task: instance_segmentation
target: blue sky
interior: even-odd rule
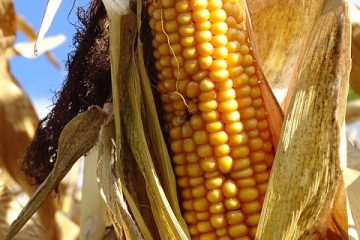
[[[67,58],[67,54],[75,49],[72,44],[72,37],[75,32],[75,28],[72,24],[77,24],[76,10],[78,6],[83,6],[86,8],[89,1],[83,0],[63,0],[62,4],[47,34],[47,36],[62,34],[66,35],[67,41],[52,51],[57,58],[62,67],[60,71],[55,68],[43,55],[35,59],[28,59],[21,57],[16,57],[11,60],[11,68],[16,78],[21,84],[30,97],[37,109],[39,115],[43,117],[46,113],[51,102],[54,90],[60,89],[62,82],[66,76],[65,62]],[[34,2],[30,1],[14,0],[15,7],[17,12],[28,20],[36,31],[39,30],[43,14],[46,4],[46,0],[38,0]],[[18,33],[17,38],[17,42],[26,40],[23,34]],[[71,11],[73,4],[74,4],[73,10]]]

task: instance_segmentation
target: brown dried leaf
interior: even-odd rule
[[[69,122],[64,128],[59,139],[59,143],[58,156],[54,168],[45,181],[41,184],[22,211],[16,220],[12,223],[8,232],[4,240],[10,240],[24,225],[31,217],[39,207],[60,182],[69,171],[73,165],[79,158],[93,147],[97,141],[100,129],[101,126],[107,117],[106,113],[96,106],[92,106],[86,111],[80,114]]]
[[[347,226],[336,225],[339,234],[332,232],[337,238],[331,238],[328,227],[327,222],[331,216],[337,190],[341,183],[340,161],[346,156],[340,146],[341,139],[345,137],[341,129],[344,123],[350,60],[350,27],[347,4],[340,0],[330,0],[325,3],[320,14],[312,26],[311,35],[302,49],[303,60],[294,69],[299,69],[294,90],[281,136],[281,141],[277,151],[263,208],[256,239],[304,239],[311,238],[338,239],[347,238]],[[346,218],[346,210],[342,209],[342,219],[335,224],[343,223]],[[299,16],[295,7],[292,13]],[[301,26],[307,25],[301,19]],[[283,23],[288,19],[282,19]]]
[[[311,0],[297,1],[299,0],[250,0],[248,6],[252,21],[252,27],[259,57],[259,61],[265,76],[282,108],[285,109],[285,98],[292,78],[297,78],[298,72],[295,71],[296,64],[300,61],[302,56],[299,54],[308,36],[317,17],[323,8],[324,0],[315,1]]]

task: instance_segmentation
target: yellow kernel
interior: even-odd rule
[[[196,22],[202,22],[206,21],[210,18],[210,14],[209,10],[205,8],[206,9],[202,9],[194,11],[193,10],[192,17],[193,15],[193,20]]]
[[[233,168],[235,170],[241,170],[246,168],[250,166],[251,162],[249,158],[240,158],[235,160],[234,159]]]
[[[216,235],[219,237],[216,239],[221,240],[232,240],[230,239],[226,236],[227,232],[227,229],[225,228],[218,228],[220,229],[216,229]]]
[[[203,185],[204,181],[205,181],[203,177],[193,177],[189,178],[189,183],[191,187],[195,187],[201,185]]]
[[[231,151],[231,156],[236,159],[237,158],[243,158],[247,156],[250,152],[248,147],[246,146],[238,146],[240,147],[233,148]]]
[[[253,130],[257,128],[258,126],[258,121],[255,119],[252,119],[244,121],[244,129],[247,131]],[[259,126],[259,130],[261,130],[260,128]]]
[[[184,215],[183,214],[185,220],[187,224],[196,224],[197,222],[196,213],[192,211],[193,212],[185,212]]]
[[[218,105],[216,100],[208,100],[210,101],[199,102],[198,106],[200,111],[204,112],[208,112],[216,110]]]
[[[213,23],[211,26],[210,30],[213,35],[217,35],[224,34],[227,32],[228,28],[226,23],[224,22],[216,22],[218,23]],[[227,42],[222,45],[224,46],[228,45],[227,44]],[[227,48],[226,49],[227,51]]]
[[[267,183],[262,183],[261,185],[260,183],[257,187],[257,188],[259,192],[259,194],[264,195],[265,195],[267,188]]]
[[[249,66],[253,64],[253,57],[249,54],[247,54],[243,56],[243,65],[245,66]]]
[[[242,170],[240,170],[234,171],[230,173],[231,178],[236,179],[242,178],[246,178],[252,176],[253,174],[253,169],[250,167],[247,168]]]
[[[181,43],[174,43],[176,44],[172,44],[171,46],[172,52],[171,50],[171,55],[175,54],[176,56],[181,54],[182,50],[182,48],[180,44]]]
[[[193,153],[187,153],[185,156],[187,162],[191,163],[195,163],[199,162],[199,158],[195,152],[191,152]]]
[[[181,134],[181,127],[172,127],[170,130],[170,136],[172,140],[176,140],[181,139],[182,135]]]
[[[175,4],[175,0],[161,0],[161,4],[163,8],[169,8],[174,6]]]
[[[210,79],[213,81],[218,82],[227,80],[229,76],[229,74],[227,70],[228,69],[218,69],[220,70],[211,71],[209,74]]]
[[[180,35],[183,36],[193,36],[195,32],[195,26],[192,24],[189,24],[185,25],[179,27],[181,28],[179,28],[176,26],[178,29]]]
[[[199,212],[208,210],[210,205],[209,204],[209,203],[206,198],[197,198],[193,200],[193,207],[196,211],[200,211]]]
[[[232,67],[240,65],[242,61],[242,57],[241,54],[237,53],[229,53],[227,58],[226,59],[227,63],[229,67]]]
[[[201,221],[208,220],[209,220],[210,216],[210,213],[206,211],[207,212],[202,212],[196,213],[196,215],[197,219]]]
[[[252,101],[253,100],[249,97],[246,97],[238,99],[238,103],[239,109],[243,109],[249,107],[251,105]]]
[[[159,54],[160,54],[165,56],[170,55],[169,46],[167,43],[162,43],[164,44],[160,44],[158,48]]]
[[[199,239],[200,240],[217,240],[217,237],[215,233],[213,232],[209,232],[211,233],[206,233],[200,234]]]
[[[261,172],[263,173],[258,173],[254,175],[255,179],[257,183],[266,183],[268,181],[269,177],[269,173],[267,172]]]
[[[186,37],[182,37],[180,41],[180,44],[184,47],[185,47],[183,51],[190,51],[185,49],[188,47],[194,47],[196,45],[196,41],[194,37],[193,36],[190,36]],[[183,55],[185,54],[183,53],[182,53]]]
[[[218,110],[219,111],[223,113],[235,112],[234,111],[238,109],[238,104],[236,100],[227,100],[229,101],[221,102],[219,103]]]
[[[200,92],[199,85],[200,84],[194,81],[191,81],[187,84],[186,89],[186,94],[189,98],[193,98],[197,96]]]
[[[212,38],[212,34],[211,31],[207,30],[203,30],[205,31],[197,31],[195,34],[195,39],[196,39],[198,43],[203,43],[210,42]]]
[[[254,99],[252,103],[252,105],[256,108],[262,106],[263,102],[264,101],[260,98],[256,98],[258,99]]]
[[[258,129],[261,130],[266,130],[268,127],[268,123],[266,119],[264,119],[258,122]]]
[[[246,225],[244,224],[236,224],[238,225],[233,225],[229,227],[228,231],[230,236],[233,237],[237,237],[244,236],[248,233],[248,229]]]
[[[218,121],[213,122],[207,123],[206,122],[205,129],[210,133],[212,133],[217,132],[222,130],[223,126],[222,122]]]
[[[161,20],[161,9],[154,9],[153,14],[153,18],[156,20]]]
[[[196,48],[194,47],[186,47],[188,48],[184,48],[182,54],[183,58],[188,60],[189,59],[193,59],[197,58],[198,54]]]
[[[198,60],[200,68],[204,70],[209,69],[212,63],[213,59],[211,56],[202,56],[201,58],[200,56]]]
[[[225,101],[235,99],[236,95],[236,93],[234,89],[228,89],[224,91],[220,91],[217,95],[217,99],[220,101]],[[218,59],[217,61],[219,61]]]
[[[216,132],[209,135],[209,139],[211,144],[215,145],[219,145],[224,144],[227,142],[228,138],[227,134],[223,131],[218,131],[220,132]]]
[[[240,93],[243,94],[239,96],[243,97],[246,97],[250,95],[251,89],[249,86],[247,86],[249,79],[248,75],[244,74],[246,73],[241,73],[240,75],[234,78],[234,86],[237,87],[242,87]]]
[[[230,154],[230,150],[231,150],[229,146],[230,145],[224,144],[222,145],[214,146],[214,152],[215,156],[220,157],[222,157]]]
[[[175,164],[180,165],[180,164],[184,164],[186,163],[186,159],[184,154],[178,154],[174,155],[173,159]]]
[[[249,226],[257,226],[260,218],[260,214],[253,214],[255,215],[248,216],[245,221],[245,223]]]
[[[237,52],[239,51],[241,47],[238,41],[230,41],[231,42],[228,42],[227,46],[229,54],[230,53]],[[230,28],[229,24],[228,25]]]
[[[178,25],[176,21],[174,20],[172,21],[166,22],[164,26],[164,29],[166,33],[173,33],[177,31],[178,27]]]
[[[211,22],[209,21],[205,21],[203,22],[197,22],[196,21],[195,26],[198,31],[209,30],[211,27]]]
[[[255,187],[256,186],[256,182],[254,178],[252,177],[246,177],[248,178],[244,178],[236,180],[236,183],[239,188]]]
[[[181,192],[181,197],[185,199],[192,199],[192,195],[191,190],[190,188],[185,188],[187,189],[183,189]]]
[[[266,153],[271,153],[273,149],[272,147],[272,143],[269,141],[265,141],[263,144],[262,150]]]
[[[227,79],[227,80],[221,82],[217,82],[216,85],[216,86],[219,91],[224,91],[232,88],[233,86],[233,81],[231,79]]]
[[[235,122],[231,123],[225,125],[225,130],[229,135],[233,135],[241,133],[243,129],[243,126],[241,122]]]
[[[248,97],[250,95],[251,89],[249,86],[246,86],[236,89],[236,91],[238,98],[241,97]]]
[[[204,175],[206,179],[209,179],[217,177],[221,177],[222,175],[223,174],[219,171],[216,171],[212,172],[206,172]]]
[[[260,213],[261,209],[261,205],[258,201],[255,201],[251,202],[243,203],[241,206],[241,210],[244,214],[249,215],[255,213]]]
[[[186,0],[182,0],[180,1],[176,1],[175,7],[176,11],[180,13],[184,12],[188,12],[190,8],[189,3],[190,2]]]
[[[248,66],[250,67],[246,67],[244,70],[244,74],[245,73],[249,76],[251,76],[255,74],[256,72],[256,68],[253,66]]]
[[[240,75],[243,71],[243,69],[241,65],[237,66],[231,67],[228,69],[229,73],[229,77],[231,78],[235,78]]]
[[[238,192],[238,188],[233,180],[229,179],[226,179],[222,186],[222,189],[224,196],[230,198],[230,197],[234,197],[236,196]]]
[[[184,140],[183,143],[183,147],[184,151],[188,153],[191,152],[195,151],[196,147],[194,142],[193,142],[192,138],[188,138]]]
[[[216,0],[209,0],[208,3],[208,7],[209,11],[214,11],[222,8],[222,1]]]
[[[220,228],[225,227],[227,223],[226,224],[226,219],[224,214],[218,214],[216,215],[212,215],[210,219],[211,225],[216,228]]]
[[[178,33],[176,32],[172,33],[167,35],[169,36],[167,36],[170,43],[170,44],[174,44],[179,42],[180,41],[180,37]]]
[[[207,194],[207,198],[210,203],[217,203],[222,201],[223,200],[223,196],[221,190],[219,189],[212,189],[214,190],[210,190]]]
[[[198,232],[196,225],[191,225],[187,227],[189,228],[188,229],[191,236],[195,236],[199,234],[199,230]]]
[[[205,102],[210,101],[216,99],[216,91],[212,90],[210,91],[202,92],[200,93],[198,98],[200,102]]]
[[[171,149],[173,153],[181,153],[183,148],[182,147],[182,140],[176,140],[172,142],[171,145]]]
[[[217,9],[219,10],[212,11],[210,14],[210,21],[214,23],[221,22],[225,22],[225,21],[227,17],[226,12],[222,9]]]
[[[197,154],[201,157],[208,157],[212,156],[213,152],[212,148],[209,144],[205,144],[205,145],[198,146],[197,151],[196,149]]]
[[[183,138],[188,138],[192,136],[193,135],[193,131],[191,127],[189,122],[186,122],[181,128],[181,134]]]
[[[226,217],[227,221],[230,225],[233,225],[238,224],[243,222],[245,218],[244,214],[239,210],[232,210],[234,211],[229,211],[226,213]]]
[[[195,143],[195,144],[200,145],[207,143],[208,139],[208,136],[206,132],[204,131],[195,131],[193,135],[193,139]]]
[[[265,107],[260,107],[262,108],[258,108],[256,111],[256,118],[260,120],[260,119],[264,119],[266,116],[266,112],[264,108]]]
[[[257,229],[257,227],[251,227],[249,233],[248,233],[251,238],[254,239],[256,235]]]
[[[215,47],[222,47],[226,46],[227,49],[228,40],[226,35],[222,34],[217,34],[219,35],[214,35],[211,40],[211,44]]]
[[[193,115],[190,120],[190,124],[193,129],[196,130],[202,129],[204,126],[204,122],[201,116],[197,114],[198,115]]]
[[[229,136],[229,139],[228,144],[232,146],[240,145],[246,143],[247,143],[248,139],[248,137],[246,133],[242,133],[238,134]]]
[[[228,51],[226,47],[224,46],[222,47],[218,47],[214,49],[213,58],[216,59],[226,59],[228,55]]]
[[[258,198],[259,194],[258,190],[255,188],[250,188],[252,187],[248,188],[239,189],[239,192],[238,197],[240,201],[245,202],[250,202],[256,200]]]
[[[233,162],[233,159],[229,156],[222,156],[224,157],[219,157],[217,161],[218,163],[218,167],[221,172],[225,174],[229,173],[231,170]]]
[[[175,165],[175,170],[174,170],[176,175],[180,177],[183,177],[187,175],[186,168],[186,166],[184,165],[177,165],[176,167]]]
[[[182,206],[184,209],[185,210],[190,211],[194,209],[193,204],[193,200],[185,200],[184,202],[183,200]]]
[[[210,71],[214,71],[218,70],[225,69],[227,68],[227,64],[225,60],[214,60],[212,63],[211,68],[210,66]]]
[[[202,43],[198,44],[197,49],[199,53],[200,56],[211,56],[213,53],[214,52],[214,48],[212,44],[208,42],[204,42],[206,43]]]
[[[235,210],[240,208],[241,204],[240,202],[237,198],[233,197],[231,198],[227,198],[224,200],[224,204],[227,210]]]
[[[208,71],[203,71],[205,70],[200,71],[200,70],[192,76],[192,78],[194,81],[198,81],[199,82],[206,78],[208,74]]]
[[[217,168],[217,164],[215,159],[211,157],[206,157],[208,158],[202,158],[200,161],[200,167],[201,167],[203,171],[208,172],[212,172],[216,170]],[[214,185],[212,185],[212,181],[211,179],[209,183],[208,181],[209,179],[205,181],[207,181],[210,187]]]
[[[239,50],[242,55],[244,55],[248,54],[250,50],[249,46],[245,45],[247,44],[242,44],[244,45],[241,45],[240,50]]]
[[[254,151],[261,150],[263,146],[263,142],[261,138],[252,138],[254,139],[250,139],[249,142],[249,146],[251,151]]]
[[[171,61],[170,59],[171,65],[171,66],[177,68],[183,66],[184,62],[184,60],[182,56],[171,56]]]
[[[250,157],[252,164],[255,164],[263,162],[265,159],[265,153],[262,151],[256,151],[258,152],[254,152],[250,154]]]
[[[199,68],[197,60],[189,60],[185,61],[184,65],[184,69],[187,74],[191,75],[196,73],[199,69]]]
[[[210,111],[212,112],[207,112],[201,113],[201,115],[206,122],[211,122],[216,121],[220,119],[220,113],[217,111]]]
[[[210,232],[213,228],[210,223],[211,222],[206,221],[202,221],[197,223],[197,227],[199,231],[199,232],[203,233]]]
[[[187,12],[186,13],[182,13],[177,16],[177,21],[180,25],[184,25],[192,23],[192,18],[191,13]]]
[[[206,188],[211,190],[220,188],[222,185],[224,181],[224,177],[222,176],[217,176],[219,177],[214,177],[206,180],[205,183]]]
[[[226,212],[225,211],[225,209],[223,203],[219,202],[221,203],[214,203],[210,205],[210,210],[209,208],[210,213],[214,214],[218,214]]]
[[[181,100],[179,100],[174,102],[173,101],[172,106],[175,111],[178,111],[185,110],[186,107],[185,106],[184,102]]]
[[[199,10],[207,7],[208,3],[207,4],[207,0],[190,0],[190,4],[191,8],[192,11]]]
[[[222,118],[221,118],[224,123],[228,124],[238,122],[240,121],[240,113],[237,111],[232,111],[228,112],[222,112]]]
[[[203,80],[200,83],[199,87],[201,91],[209,91],[214,89],[215,88],[215,84],[209,79],[207,78]]]
[[[252,98],[257,98],[261,96],[261,91],[260,87],[255,87],[251,89],[251,94],[250,94]]]
[[[198,198],[203,197],[206,195],[206,190],[204,186],[200,185],[201,186],[198,186],[192,189],[191,192],[191,193],[194,198]]]

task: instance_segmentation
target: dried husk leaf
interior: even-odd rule
[[[347,239],[347,224],[343,225],[347,210],[343,209],[341,219],[334,219],[333,206],[343,202],[335,198],[342,195],[335,192],[341,188],[342,179],[340,165],[347,153],[341,151],[341,139],[345,137],[341,129],[344,123],[350,60],[350,27],[347,4],[339,0],[332,0],[326,2],[319,16],[313,26],[310,37],[302,49],[303,61],[299,62],[295,69],[299,69],[294,90],[281,134],[281,140],[276,155],[257,233],[256,239]],[[331,232],[330,226],[333,222],[338,232]]]
[[[352,25],[352,43],[351,47],[352,55],[352,67],[350,77],[350,82],[351,86],[356,93],[360,94],[360,12],[359,8],[350,2],[349,5],[350,9],[350,13]]]
[[[58,156],[54,168],[47,178],[39,187],[21,212],[17,219],[12,223],[4,240],[11,239],[18,232],[31,217],[53,190],[58,186],[60,182],[69,171],[73,165],[80,157],[91,149],[96,144],[101,126],[107,117],[106,113],[96,106],[92,106],[86,111],[80,114],[69,122],[64,128],[59,139],[59,145]]]
[[[96,240],[104,238],[107,223],[106,212],[106,207],[104,202],[100,194],[99,190],[97,186],[97,178],[96,171],[98,155],[98,146],[95,146],[85,157],[84,163],[83,174],[83,182],[81,192],[80,213],[80,239],[89,240]]]
[[[293,78],[295,81],[298,73],[294,72],[297,62],[301,61],[302,56],[299,54],[306,40],[312,29],[314,22],[322,10],[324,5],[324,0],[313,1],[309,0],[300,1],[296,0],[253,0],[248,2],[249,11],[252,19],[252,28],[257,48],[257,52],[259,56],[259,61],[265,76],[283,110],[286,110],[287,101],[285,102],[288,88],[292,88],[295,84],[290,84]],[[291,99],[289,95],[287,102]]]
[[[126,203],[123,197],[122,189],[119,186],[115,176],[113,152],[113,143],[112,141],[115,130],[114,123],[114,119],[110,118],[108,122],[102,127],[99,148],[98,173],[99,185],[102,196],[105,202],[116,233],[119,239],[143,239],[139,229],[128,210]]]

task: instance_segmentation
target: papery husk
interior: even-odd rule
[[[299,48],[298,59],[288,59],[296,62],[294,74],[295,83],[281,135],[281,140],[275,158],[261,216],[256,239],[347,239],[347,226],[342,177],[340,163],[346,163],[346,151],[340,146],[346,136],[341,129],[344,124],[349,73],[350,59],[350,25],[347,4],[339,0],[331,0],[324,3],[320,1],[315,3],[293,1],[286,9],[290,12],[285,19],[280,13],[285,14],[279,6],[273,10],[267,9],[270,13],[265,11],[258,21],[265,23],[266,18],[272,25],[270,16],[286,26],[293,26],[300,31],[300,27],[311,30],[310,38],[302,40],[306,43]],[[270,34],[273,38],[270,42],[278,44],[291,43],[295,45],[283,50],[289,54],[297,44],[291,41],[284,41],[277,43],[276,36]],[[297,11],[301,11],[306,4],[310,15],[314,17],[309,24],[307,16],[301,15],[301,20],[296,20],[300,15]],[[263,63],[267,67],[278,55],[270,55],[268,51],[266,57],[275,57],[268,63]],[[269,2],[258,5],[263,11],[265,6],[270,7]],[[275,24],[272,29],[285,29]],[[300,8],[289,8],[297,3]],[[272,78],[282,80],[273,84],[283,83],[282,78]],[[285,69],[289,69],[290,65],[286,64]],[[289,40],[295,40],[291,34]],[[282,55],[280,59],[284,60],[286,56]],[[298,33],[297,37],[305,37]],[[343,210],[338,211],[338,207]]]
[[[350,83],[353,90],[358,94],[360,94],[360,12],[359,7],[358,7],[354,4],[350,2],[349,2],[352,27],[352,43],[351,47],[352,55],[352,68],[350,76]]]

